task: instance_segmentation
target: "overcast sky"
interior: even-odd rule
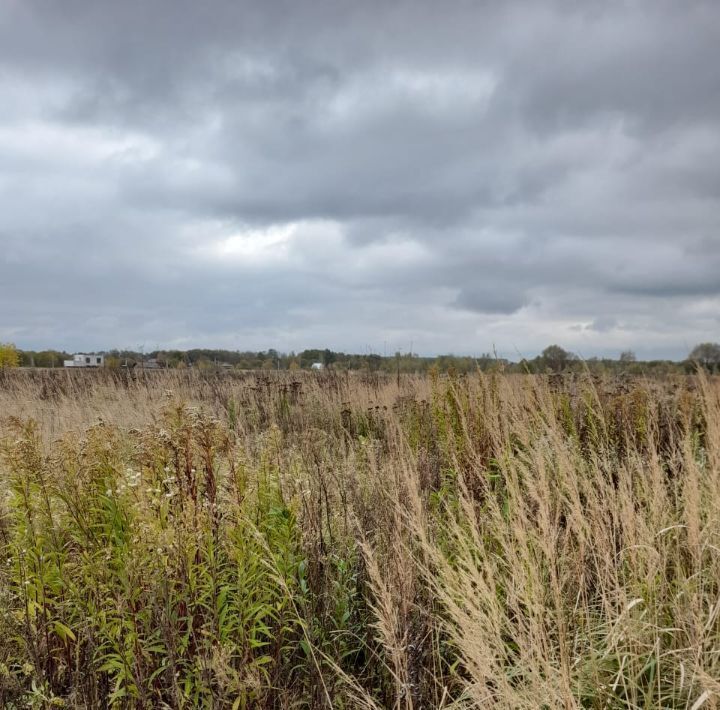
[[[419,353],[495,351],[516,360],[555,342],[586,357],[634,349],[640,357],[684,357],[695,343],[720,338],[720,1],[513,1],[212,0],[0,0],[0,337],[23,348],[206,347],[295,350],[313,346],[365,353],[413,349]]]

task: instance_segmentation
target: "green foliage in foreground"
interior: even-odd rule
[[[12,643],[4,649],[0,694],[5,703],[30,685],[30,695],[37,704],[62,704],[62,699],[81,706],[206,707],[216,703],[242,708],[254,706],[276,692],[305,696],[311,706],[322,691],[328,656],[361,671],[367,653],[369,624],[359,588],[359,560],[355,546],[339,538],[312,578],[295,511],[301,496],[285,501],[272,451],[280,444],[272,432],[258,445],[254,469],[231,450],[228,430],[214,420],[181,406],[168,410],[158,428],[120,438],[120,433],[101,425],[63,441],[50,459],[43,457],[34,423],[17,423],[5,451],[8,466],[3,579],[3,630]]]

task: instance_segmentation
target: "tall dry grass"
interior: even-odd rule
[[[720,694],[720,382],[701,377],[663,381],[487,375],[392,379],[359,375],[207,374],[186,372],[132,374],[96,372],[0,373],[1,450],[0,477],[0,707],[354,707],[411,709],[443,707],[557,708],[713,708]]]

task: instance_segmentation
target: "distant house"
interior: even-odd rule
[[[316,362],[311,365],[311,369],[314,370],[323,370],[325,365],[321,362]]]
[[[104,355],[93,353],[88,354],[84,353],[76,353],[71,360],[64,360],[64,367],[95,368],[104,366]]]

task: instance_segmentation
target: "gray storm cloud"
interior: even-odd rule
[[[118,2],[4,0],[0,21],[0,336],[25,347],[206,346],[295,349],[312,346],[354,350],[409,347],[423,352],[496,350],[505,356],[531,355],[552,341],[588,356],[635,348],[640,356],[682,357],[695,342],[720,339],[720,77],[716,69],[720,34],[720,6],[715,0],[584,3],[567,0],[507,3],[425,2]]]

